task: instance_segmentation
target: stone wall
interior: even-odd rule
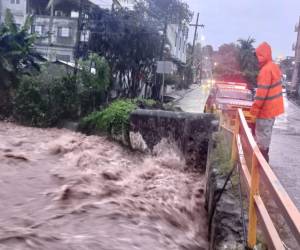
[[[218,122],[213,114],[198,114],[182,112],[176,112],[156,110],[135,110],[130,117],[130,140],[133,148],[145,151],[151,151],[162,139],[166,139],[170,141],[175,142],[183,154],[188,166],[198,167],[201,171],[205,171],[207,157],[208,143],[213,131],[216,131],[218,126]]]

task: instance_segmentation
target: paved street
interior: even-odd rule
[[[277,118],[273,132],[270,156],[270,160],[272,168],[286,190],[299,209],[300,209],[300,108],[286,99],[285,104],[286,111],[284,115],[278,118]]]
[[[205,83],[200,86],[199,84],[193,84],[191,87],[191,91],[186,94],[181,100],[180,99],[176,105],[177,106],[179,106],[182,110],[186,112],[197,113],[202,113],[204,110],[205,103],[209,93],[209,89],[206,84],[207,83]]]

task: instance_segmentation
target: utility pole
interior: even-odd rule
[[[76,34],[75,49],[74,54],[75,64],[74,71],[75,81],[77,81],[76,78],[77,80],[78,65],[80,45],[81,35],[83,20],[83,1],[86,1],[84,0],[80,0],[79,5],[79,11],[77,23],[77,30]]]
[[[51,61],[53,60],[53,56],[52,52],[53,52],[52,48],[52,44],[53,28],[54,11],[54,3],[52,0],[50,7],[49,5],[50,9],[50,18],[49,25],[48,38],[47,55],[49,61]]]
[[[160,60],[163,61],[165,60],[164,56],[165,42],[166,44],[167,34],[168,21],[166,16],[165,20],[163,33],[162,48],[161,46]],[[161,93],[162,91],[161,98],[162,103],[164,102],[165,86],[165,74],[163,71],[162,76],[162,86]],[[165,63],[163,63],[163,67],[165,70]]]
[[[190,26],[195,27],[193,42],[192,49],[192,58],[191,63],[193,64],[194,55],[195,47],[196,40],[197,36],[198,27],[204,28],[205,27],[204,24],[199,24],[199,13],[197,13],[197,15],[196,24],[190,24]]]
[[[204,24],[199,24],[199,13],[197,13],[197,17],[196,22],[195,24],[190,24],[190,26],[195,27],[193,42],[192,48],[191,63],[191,67],[193,67],[194,62],[194,58],[195,46],[197,35],[198,27],[204,28],[205,27]],[[192,78],[193,81],[193,74],[191,78]]]

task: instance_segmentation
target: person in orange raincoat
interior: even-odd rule
[[[284,106],[282,90],[281,76],[281,72],[279,68],[272,60],[272,53],[270,45],[264,41],[256,50],[256,55],[259,63],[260,69],[259,74],[257,80],[257,88],[254,102],[251,109],[251,113],[256,119],[255,135],[258,146],[267,161],[269,161],[269,147],[270,147],[272,131],[275,120],[275,118],[284,112]]]

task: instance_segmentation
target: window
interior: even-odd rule
[[[89,41],[90,33],[88,30],[83,30],[81,33],[81,42],[88,42]]]
[[[71,14],[71,18],[78,18],[79,16],[79,12],[77,11],[72,11]]]
[[[20,4],[20,0],[10,0],[10,3],[13,4]]]
[[[180,36],[179,43],[179,52],[181,48],[181,44],[182,42],[181,38]]]
[[[38,34],[39,35],[43,35],[44,31],[44,26],[40,25],[36,25],[35,27],[34,25],[34,32]]]
[[[68,27],[59,27],[58,30],[58,36],[61,37],[70,37],[70,28]]]

